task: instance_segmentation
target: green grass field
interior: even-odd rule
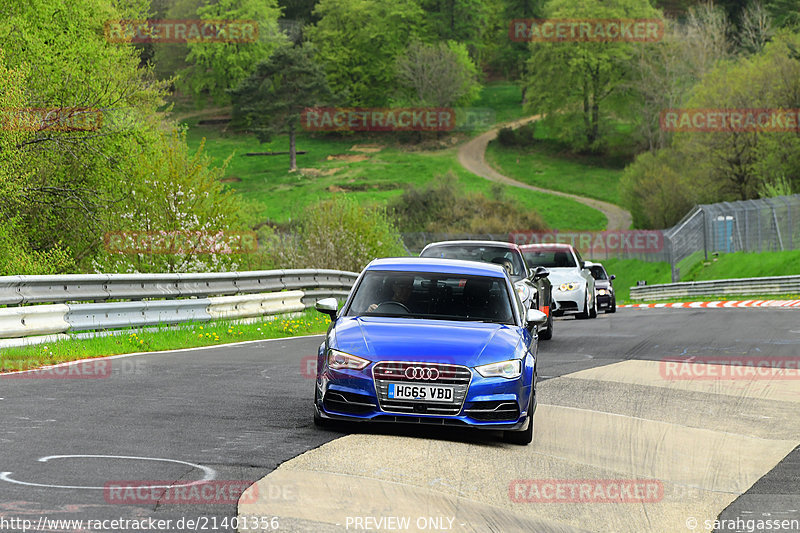
[[[199,115],[185,121],[189,128],[187,138],[191,147],[196,149],[205,137],[205,151],[219,164],[231,156],[225,179],[228,185],[251,203],[253,217],[259,222],[287,223],[306,206],[335,193],[346,192],[365,204],[385,204],[411,186],[420,186],[439,176],[453,172],[466,192],[479,192],[489,195],[493,184],[464,170],[457,161],[457,143],[465,141],[468,135],[433,137],[429,135],[422,145],[401,144],[396,137],[355,135],[325,135],[299,134],[297,140],[297,149],[308,153],[298,155],[298,172],[289,173],[289,156],[245,156],[247,152],[288,151],[288,135],[276,136],[271,142],[262,144],[253,136],[228,132],[218,126],[198,126]],[[503,186],[506,196],[519,202],[522,206],[539,212],[549,227],[587,230],[604,228],[606,220],[602,213],[571,200],[508,186]],[[482,98],[474,107],[496,106],[499,120],[513,119],[523,114],[518,102],[519,89],[510,84],[496,84],[486,89]]]
[[[495,82],[486,85],[482,90],[480,98],[470,106],[477,108],[490,108],[494,111],[496,123],[503,123],[518,119],[527,116],[523,109],[521,104],[522,98],[522,93],[521,89],[517,84],[506,82]]]
[[[570,157],[557,155],[548,150],[536,147],[503,146],[496,140],[490,143],[486,153],[487,162],[500,172],[521,182],[540,187],[598,199],[619,205],[618,185],[623,169],[604,167],[598,158]]]
[[[707,265],[702,259],[682,271],[681,282],[735,278],[800,275],[800,249],[791,251],[754,253],[741,252],[721,255],[715,261],[709,261]],[[638,260],[609,258],[596,260],[603,264],[609,274],[615,274],[618,278],[613,282],[618,302],[629,301],[629,287],[634,286],[638,280],[646,280],[648,285],[663,283],[671,283],[671,271],[668,262],[651,263]],[[704,297],[703,300],[715,299],[710,297]],[[736,299],[744,298],[737,295]],[[732,299],[729,295],[726,299]]]
[[[0,372],[34,369],[43,366],[89,358],[120,354],[200,347],[243,341],[287,337],[325,332],[330,322],[328,317],[314,310],[307,310],[297,316],[272,319],[268,316],[251,324],[237,324],[230,321],[223,321],[212,323],[189,323],[174,327],[166,327],[126,334],[121,334],[85,339],[69,339],[51,343],[17,348],[8,348],[0,351]]]

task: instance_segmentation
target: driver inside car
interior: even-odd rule
[[[367,309],[367,312],[374,312],[382,303],[391,302],[396,302],[401,304],[407,308],[409,308],[410,300],[413,288],[414,278],[409,276],[402,276],[391,279],[390,283],[392,290],[392,296],[385,300],[371,304]]]

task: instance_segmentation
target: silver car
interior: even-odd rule
[[[597,314],[597,303],[594,279],[577,250],[569,244],[555,243],[535,244],[519,246],[529,267],[545,267],[550,273],[549,278],[551,282],[553,298],[559,305],[555,315],[574,314],[578,319],[595,318]]]

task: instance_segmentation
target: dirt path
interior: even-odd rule
[[[487,164],[485,158],[485,152],[489,142],[495,138],[500,128],[505,127],[510,127],[514,128],[538,119],[538,115],[503,124],[481,135],[462,145],[458,154],[459,163],[469,171],[477,175],[492,181],[544,193],[556,195],[574,200],[602,212],[607,218],[607,230],[624,230],[630,228],[632,222],[632,218],[629,212],[613,204],[594,199],[557,191],[540,188],[517,181],[501,174]]]

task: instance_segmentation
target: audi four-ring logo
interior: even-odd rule
[[[405,371],[405,375],[407,379],[412,380],[435,380],[439,378],[439,371],[437,368],[429,367],[408,367]]]

